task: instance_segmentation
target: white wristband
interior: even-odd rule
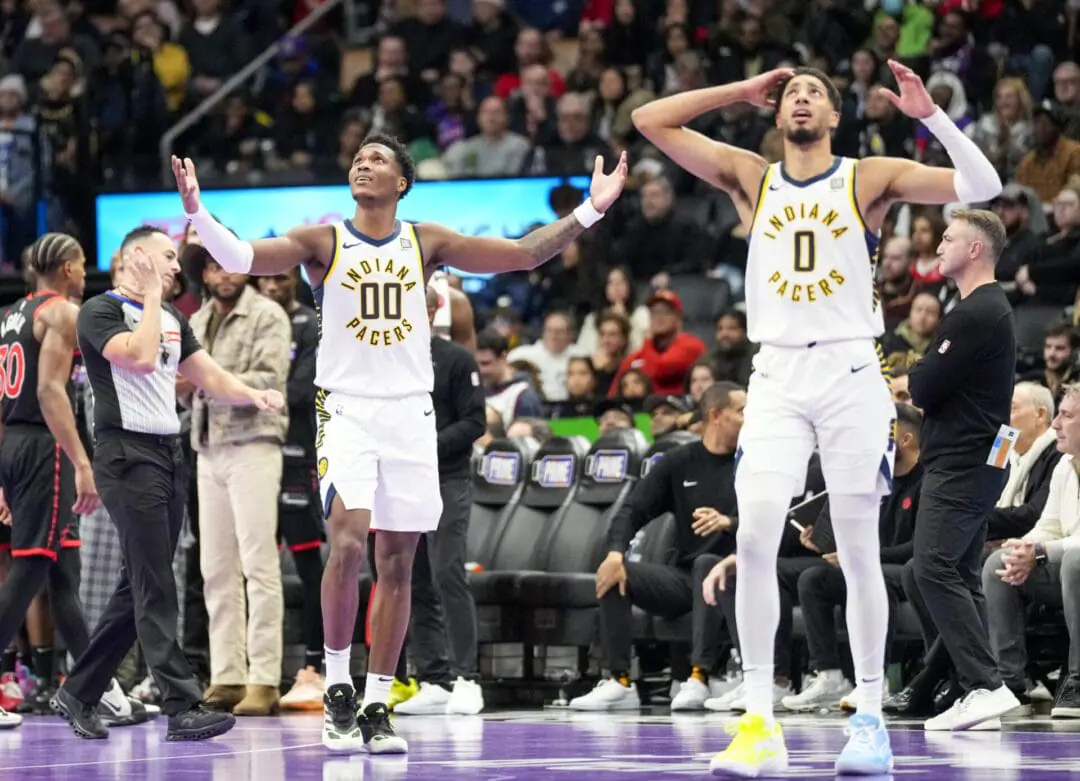
[[[604,213],[597,210],[589,198],[584,201],[575,209],[573,213],[575,217],[581,224],[584,228],[589,229],[604,217]]]

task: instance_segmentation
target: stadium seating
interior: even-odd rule
[[[519,602],[526,608],[525,642],[537,645],[587,646],[594,635],[596,603],[595,594],[595,572],[605,554],[605,540],[612,520],[624,503],[640,473],[648,445],[644,435],[638,430],[620,430],[603,436],[594,444],[587,457],[579,486],[552,537],[541,572],[523,574],[517,584]]]
[[[517,643],[523,641],[523,612],[516,600],[516,585],[521,573],[542,570],[552,537],[576,492],[589,448],[589,442],[581,437],[555,437],[540,448],[527,474],[526,483],[519,501],[508,508],[502,523],[494,529],[492,542],[478,562],[484,569],[471,575],[470,584],[478,609],[479,643]]]
[[[466,561],[479,564],[489,561],[498,534],[521,498],[539,443],[530,438],[512,440],[502,439],[491,442],[481,456],[472,460],[472,505],[466,550]]]

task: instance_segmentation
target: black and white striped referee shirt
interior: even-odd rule
[[[186,320],[170,303],[163,304],[158,368],[150,374],[139,374],[111,364],[103,355],[104,346],[116,335],[134,330],[142,319],[142,305],[111,290],[85,302],[80,311],[77,328],[80,350],[94,397],[94,434],[110,429],[158,435],[174,435],[180,432],[180,422],[177,414],[176,381],[179,364],[202,348]]]

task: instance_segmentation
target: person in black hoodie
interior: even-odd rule
[[[831,526],[827,501],[814,526],[806,527],[801,537],[805,547],[822,555],[833,566],[808,569],[798,579],[798,594],[806,629],[811,668],[817,671],[817,677],[801,693],[784,698],[780,703],[789,710],[801,711],[833,706],[855,688],[844,678],[835,623],[835,607],[845,605],[847,600],[846,582],[831,539]],[[919,458],[920,432],[922,414],[909,404],[896,404],[897,428],[894,475],[891,493],[882,501],[879,518],[880,555],[889,601],[890,625],[895,621],[898,603],[905,599],[902,583],[903,566],[911,559],[914,547],[913,538],[923,471]]]

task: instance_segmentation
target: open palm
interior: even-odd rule
[[[886,88],[881,88],[881,94],[906,115],[915,119],[924,119],[934,114],[937,109],[921,78],[911,69],[894,60],[889,60],[888,65],[895,77],[899,88],[899,95]]]
[[[606,212],[619,197],[624,187],[628,173],[627,154],[623,152],[614,171],[610,174],[603,174],[604,157],[597,155],[590,187],[590,199],[595,209],[602,213]]]

